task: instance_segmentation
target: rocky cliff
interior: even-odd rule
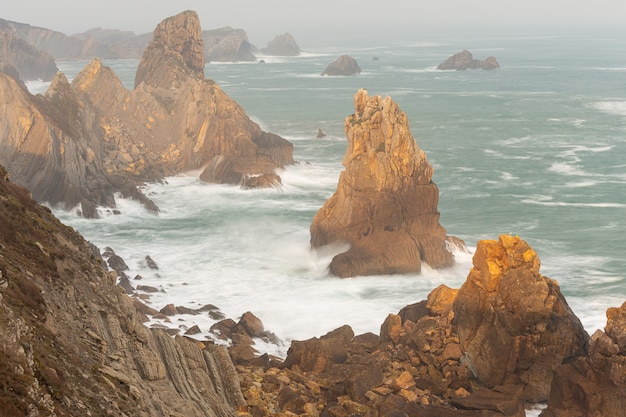
[[[256,49],[249,41],[246,32],[241,29],[234,29],[230,27],[225,27],[217,29],[203,31],[202,35],[205,45],[205,54],[207,62],[227,62],[250,61],[257,61],[254,52]]]
[[[181,337],[172,338],[160,330],[150,330],[144,327],[134,302],[115,284],[116,272],[107,272],[97,249],[71,229],[60,224],[46,208],[37,205],[29,196],[28,191],[10,182],[6,171],[0,166],[0,341],[0,405],[3,416],[81,416],[90,415],[141,416],[180,416],[235,417],[238,407],[244,404],[236,373],[225,347],[203,344]]]
[[[464,50],[451,56],[445,61],[437,66],[437,70],[458,70],[460,71],[470,69],[476,69],[491,70],[500,68],[499,64],[494,56],[490,56],[483,60],[474,59],[472,53],[467,50]]]
[[[22,39],[16,36],[11,32],[0,29],[0,63],[8,64],[15,68],[19,74],[19,79],[24,80],[35,80],[40,79],[44,81],[50,81],[58,70],[54,58],[50,55],[37,49]]]
[[[453,265],[454,257],[449,248],[445,229],[439,223],[439,213],[437,209],[439,191],[432,179],[434,170],[427,160],[426,155],[417,145],[411,133],[406,115],[390,97],[368,96],[367,91],[361,89],[354,95],[355,113],[347,117],[344,124],[348,145],[342,162],[345,169],[340,175],[337,191],[316,214],[310,228],[312,248],[317,248],[335,243],[348,243],[351,249],[334,257],[330,265],[330,273],[342,277],[365,275],[419,272],[423,261],[434,268],[444,268]]]
[[[285,33],[277,36],[269,42],[266,47],[261,50],[261,52],[268,55],[281,56],[297,56],[302,52],[300,48],[291,34]]]
[[[111,69],[103,66],[101,61],[93,60],[68,84],[62,73],[56,77],[45,96],[33,96],[3,77],[1,86],[0,107],[4,115],[0,122],[0,163],[5,164],[14,181],[29,188],[37,200],[72,207],[81,202],[83,215],[94,217],[96,205],[114,206],[113,193],[119,191],[128,196],[137,198],[154,211],[158,209],[138,191],[137,185],[180,172],[206,169],[201,178],[207,181],[240,185],[246,188],[274,186],[281,181],[275,170],[293,162],[293,146],[283,138],[263,131],[249,119],[244,110],[221,90],[213,81],[204,78],[204,56],[199,22],[196,12],[188,11],[165,20],[155,28],[153,40],[146,50],[138,66],[135,90],[128,91]]]

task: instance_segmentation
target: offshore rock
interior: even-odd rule
[[[495,57],[491,56],[488,57],[484,60],[478,60],[474,59],[472,54],[468,50],[464,50],[451,56],[444,62],[438,65],[437,70],[456,70],[479,69],[488,70],[499,69],[500,67]]]
[[[626,417],[626,302],[620,308],[609,308],[606,313],[607,317],[607,323],[604,332],[599,330],[592,336],[589,354],[584,357],[578,357],[556,368],[547,407],[542,413],[541,417],[574,417],[599,416]]]
[[[98,416],[103,415],[148,417],[155,416],[233,417],[244,403],[236,371],[224,346],[207,345],[181,336],[173,338],[161,330],[150,330],[143,325],[134,301],[115,285],[115,276],[105,270],[97,249],[72,229],[61,224],[45,207],[39,206],[30,198],[27,190],[7,180],[0,180],[0,318],[0,385],[11,388],[0,390],[1,415],[12,416],[40,415],[51,416]],[[7,173],[0,165],[0,179]]]
[[[578,318],[574,315],[560,291],[557,283],[539,273],[540,261],[533,249],[517,236],[501,235],[497,241],[479,240],[473,260],[474,265],[454,301],[453,308],[455,319],[454,324],[470,368],[481,382],[489,388],[502,385],[519,385],[524,387],[523,398],[527,401],[535,403],[547,400],[555,369],[564,362],[586,354],[588,345],[588,336]]]
[[[336,60],[329,64],[325,70],[323,71],[321,75],[326,76],[349,76],[359,74],[361,73],[361,69],[355,59],[348,55],[342,55]]]
[[[278,56],[297,56],[302,52],[300,48],[291,34],[285,33],[277,36],[269,42],[266,47],[261,50],[264,54]]]
[[[24,80],[35,80],[50,81],[58,70],[54,58],[50,55],[42,51],[38,50],[30,44],[9,31],[0,29],[0,67],[3,63],[9,65],[16,69],[19,74],[19,79]]]
[[[202,31],[202,38],[204,41],[205,54],[207,62],[223,62],[256,61],[256,58],[253,52],[256,48],[249,42],[246,32],[242,29],[236,29],[229,27],[225,27],[217,29]]]
[[[135,80],[137,87],[132,91],[127,90],[117,76],[99,60],[92,60],[69,84],[61,73],[56,77],[45,96],[32,96],[6,76],[0,74],[0,108],[4,112],[0,124],[0,163],[5,164],[14,181],[30,189],[37,200],[70,209],[81,203],[81,213],[86,217],[95,217],[97,205],[115,207],[114,192],[121,192],[124,196],[137,199],[153,212],[159,210],[137,187],[146,182],[160,181],[166,176],[187,171],[213,168],[202,178],[210,182],[240,184],[246,188],[273,186],[281,184],[276,170],[294,162],[292,144],[279,136],[264,132],[246,115],[245,111],[212,81],[204,78],[204,58],[199,21],[196,12],[188,11],[162,21],[155,30],[155,36],[139,64]]]
[[[455,258],[448,248],[445,229],[439,224],[439,214],[437,207],[439,191],[432,179],[433,169],[427,160],[426,155],[417,145],[411,133],[406,115],[391,98],[369,97],[366,90],[360,89],[355,96],[355,113],[345,119],[344,125],[348,141],[348,146],[342,162],[346,169],[341,173],[336,192],[316,214],[310,228],[312,248],[318,248],[332,244],[347,243],[351,246],[349,250],[334,257],[329,267],[331,274],[341,277],[365,275],[419,272],[423,262],[434,268],[451,267]]]

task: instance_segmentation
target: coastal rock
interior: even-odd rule
[[[146,417],[151,416],[235,417],[239,407],[245,405],[236,371],[225,347],[205,344],[180,336],[172,337],[162,330],[150,330],[142,324],[143,314],[136,310],[136,301],[125,295],[102,265],[102,260],[94,254],[94,247],[71,228],[62,225],[45,207],[39,206],[31,199],[27,190],[9,181],[0,181],[0,280],[7,285],[0,285],[0,383],[11,387],[0,395],[3,415],[33,415],[33,409],[40,415],[54,416],[105,415]],[[0,176],[6,172],[0,167]]]
[[[58,70],[54,58],[45,52],[38,50],[33,46],[10,32],[0,29],[0,63],[8,64],[16,69],[19,74],[19,79],[24,80],[35,80],[50,81]]]
[[[439,224],[438,199],[438,188],[432,180],[433,168],[428,162],[425,153],[417,145],[411,133],[406,115],[391,98],[371,97],[362,89],[355,94],[355,113],[347,117],[344,124],[348,142],[348,146],[342,162],[346,169],[341,173],[336,192],[316,214],[310,228],[312,248],[317,248],[336,243],[350,243],[350,250],[334,257],[329,267],[331,274],[343,277],[366,275],[420,272],[422,261],[434,268],[444,268],[453,265],[454,257],[448,248],[445,229]]]
[[[474,59],[472,53],[467,50],[464,50],[451,56],[444,62],[438,65],[437,70],[457,70],[478,69],[491,70],[500,68],[499,64],[494,56],[490,56],[483,60],[478,60]]]
[[[229,27],[225,27],[217,29],[202,31],[202,38],[204,41],[204,49],[207,62],[222,62],[257,61],[253,52],[255,48],[249,41],[246,32],[242,29],[236,29]]]
[[[302,52],[300,48],[291,34],[285,33],[277,36],[273,39],[267,44],[266,48],[261,49],[261,52],[267,55],[280,56],[297,56]]]
[[[524,387],[523,398],[527,401],[535,403],[548,400],[554,369],[564,362],[586,354],[588,345],[588,336],[578,318],[574,315],[560,291],[557,283],[539,273],[540,261],[533,249],[517,236],[501,235],[497,241],[479,240],[473,259],[473,266],[466,281],[458,292],[453,304],[455,328],[470,368],[480,381],[489,388],[502,385],[519,385]]]
[[[201,177],[209,182],[239,184],[246,188],[275,186],[281,183],[276,170],[293,163],[293,145],[281,137],[265,132],[246,115],[245,111],[212,81],[204,78],[204,59],[199,21],[196,12],[188,11],[162,21],[155,30],[154,38],[139,64],[135,80],[137,87],[132,91],[127,90],[117,76],[99,60],[92,60],[69,84],[62,74],[57,75],[44,96],[34,96],[2,77],[0,103],[7,112],[0,122],[1,142],[0,163],[4,163],[16,182],[30,189],[37,200],[71,209],[80,203],[83,217],[97,217],[97,206],[115,207],[114,193],[119,192],[125,197],[136,199],[155,213],[159,209],[137,187],[143,183],[158,181],[166,176],[192,170],[210,170]]]
[[[607,322],[604,331],[598,330],[592,337],[588,356],[578,357],[561,365],[555,369],[550,395],[547,402],[548,406],[542,413],[541,417],[566,417],[603,416],[626,417],[626,302],[620,308],[608,308],[607,313]]]
[[[338,59],[329,64],[325,70],[323,71],[321,75],[326,76],[349,76],[359,74],[361,73],[361,69],[355,59],[348,55],[341,55]]]

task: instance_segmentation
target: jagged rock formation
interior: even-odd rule
[[[281,56],[297,56],[302,52],[300,48],[291,34],[285,33],[277,36],[269,42],[266,47],[261,50],[261,52],[268,55]]]
[[[346,118],[344,125],[348,141],[348,146],[342,162],[346,169],[341,173],[336,192],[316,214],[310,228],[312,248],[316,248],[335,243],[347,243],[351,246],[349,250],[334,257],[329,267],[332,274],[342,277],[364,275],[420,272],[422,261],[435,268],[450,267],[455,259],[448,247],[445,229],[439,224],[438,199],[438,188],[432,180],[433,168],[428,162],[425,153],[417,145],[411,133],[406,115],[391,98],[369,97],[366,90],[361,89],[354,95],[355,113]]]
[[[204,40],[205,54],[207,62],[222,62],[257,61],[253,52],[256,48],[249,42],[246,32],[242,29],[234,29],[230,27],[225,27],[217,29],[202,31],[202,39]]]
[[[348,55],[341,55],[339,58],[328,65],[321,75],[326,76],[349,76],[359,74],[361,73],[361,69],[355,59]]]
[[[472,54],[468,50],[464,50],[451,56],[444,62],[438,65],[437,70],[459,70],[476,69],[491,70],[500,68],[499,64],[494,56],[490,56],[483,60],[478,60],[474,59]]]
[[[204,60],[199,21],[196,12],[188,11],[167,19],[157,26],[153,41],[147,49],[138,67],[134,91],[128,91],[114,73],[98,60],[93,60],[75,77],[70,86],[62,73],[56,77],[45,96],[32,96],[4,77],[1,84],[0,108],[4,114],[0,124],[0,163],[4,164],[16,182],[29,188],[37,200],[72,207],[81,202],[83,215],[93,218],[96,205],[114,206],[113,193],[117,191],[140,200],[151,210],[158,209],[138,191],[137,185],[180,172],[208,168],[202,175],[202,180],[241,185],[246,188],[276,185],[281,181],[275,170],[293,162],[293,146],[283,138],[262,131],[258,125],[250,120],[243,109],[222,91],[213,81],[204,79]]]
[[[588,355],[584,357],[578,357],[557,367],[554,373],[547,409],[542,412],[541,417],[570,417],[601,416],[626,417],[626,302],[619,308],[609,308],[606,313],[607,321],[604,331],[597,330],[592,337]]]
[[[534,250],[518,237],[500,236],[499,241],[480,241],[466,283],[458,290],[442,285],[433,290],[426,300],[405,307],[397,314],[390,314],[381,325],[379,335],[368,333],[356,336],[348,325],[317,338],[293,342],[283,363],[272,361],[264,367],[238,365],[243,391],[252,415],[269,416],[276,410],[300,414],[315,410],[330,416],[353,415],[452,417],[525,417],[524,402],[547,382],[558,389],[559,399],[586,404],[587,408],[563,408],[557,416],[576,416],[609,415],[623,416],[625,400],[623,357],[619,351],[626,338],[626,304],[620,309],[609,309],[608,341],[601,342],[602,371],[580,366],[588,337],[567,305],[555,282],[538,274],[539,261]],[[473,331],[481,338],[488,324],[498,343],[483,338],[481,356],[476,348],[477,338],[467,338]],[[484,329],[477,328],[476,323],[484,323]],[[478,293],[471,288],[481,284]],[[574,376],[560,381],[561,376]]]
[[[38,50],[27,42],[8,31],[0,29],[0,63],[11,66],[16,69],[19,74],[18,79],[25,80],[35,80],[40,79],[44,81],[50,81],[58,70],[54,58],[48,54]]]
[[[236,373],[225,347],[204,344],[179,336],[174,339],[161,330],[150,330],[143,326],[134,301],[115,285],[116,273],[105,270],[97,249],[70,228],[63,226],[46,208],[36,205],[26,190],[6,180],[6,171],[0,166],[0,341],[0,405],[3,416],[45,415],[50,416],[81,416],[89,415],[233,417],[244,403]]]
[[[491,388],[502,385],[519,385],[524,387],[523,399],[535,403],[547,400],[553,377],[553,370],[562,363],[587,353],[588,336],[580,322],[568,306],[555,281],[539,274],[540,260],[528,244],[516,236],[501,235],[498,241],[479,241],[473,259],[474,265],[454,302],[455,326],[471,369],[486,386]]]

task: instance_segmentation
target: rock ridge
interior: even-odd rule
[[[467,50],[464,50],[451,56],[444,62],[437,66],[437,70],[452,70],[463,71],[469,69],[475,69],[492,70],[501,68],[499,64],[494,56],[490,56],[483,60],[474,59],[472,53]]]
[[[370,96],[362,88],[354,96],[355,113],[346,118],[344,124],[348,145],[342,163],[346,169],[340,174],[337,190],[315,215],[310,228],[312,249],[334,244],[350,244],[349,250],[334,257],[329,267],[331,274],[343,277],[359,275],[378,275],[399,273],[420,272],[422,261],[434,268],[443,268],[452,266],[454,259],[445,230],[439,223],[438,200],[438,188],[432,180],[434,170],[427,160],[425,152],[418,147],[411,133],[407,117],[390,97]]]

